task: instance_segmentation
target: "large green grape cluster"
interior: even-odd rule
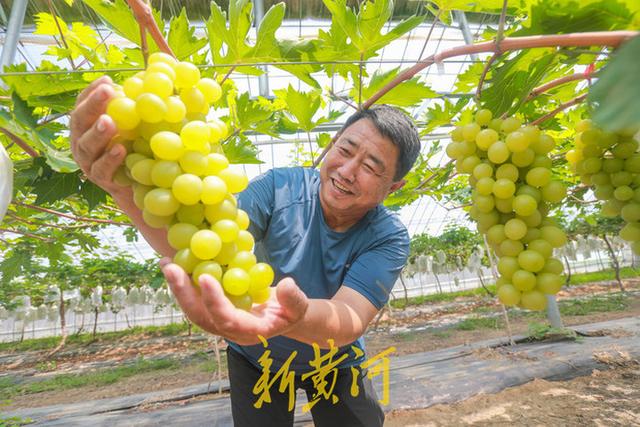
[[[589,119],[580,121],[576,125],[575,148],[567,152],[566,157],[573,170],[579,175],[583,183],[592,187],[595,197],[603,202],[601,209],[603,215],[609,217],[621,216],[626,223],[619,234],[622,239],[631,242],[632,249],[636,254],[640,254],[640,153],[638,153],[639,143],[633,138],[632,133],[624,135],[604,131],[594,126]]]
[[[269,264],[258,263],[253,253],[254,239],[248,231],[249,219],[247,213],[238,208],[234,194],[243,191],[249,182],[243,171],[231,167],[219,144],[228,132],[226,124],[218,119],[207,119],[211,104],[221,97],[221,88],[215,80],[201,76],[198,68],[190,63],[177,61],[167,54],[155,53],[150,55],[147,68],[124,81],[123,86],[116,86],[117,95],[108,104],[107,113],[114,121],[119,131],[113,142],[124,144],[128,152],[124,164],[115,175],[114,181],[122,185],[132,185],[135,205],[142,210],[144,221],[151,227],[168,229],[168,242],[176,251],[173,261],[191,275],[195,286],[201,274],[210,274],[221,283],[228,298],[239,308],[250,309],[253,303],[264,303],[269,297],[274,274]]]
[[[546,294],[556,294],[562,286],[561,274],[563,270],[562,262],[552,256],[553,249],[563,246],[566,241],[566,235],[553,219],[547,217],[550,203],[558,203],[566,196],[566,189],[561,182],[552,180],[550,152],[555,144],[553,138],[531,125],[524,126],[517,117],[493,118],[491,111],[484,109],[477,112],[473,123],[456,127],[451,134],[452,141],[446,148],[447,155],[455,160],[458,173],[469,175],[469,183],[472,188],[472,204],[468,213],[477,223],[478,230],[486,236],[487,241],[499,259],[497,267],[500,274],[497,283],[499,300],[506,305],[512,306],[517,305],[530,310],[543,310],[546,306]]]

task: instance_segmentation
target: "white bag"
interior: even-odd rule
[[[12,199],[13,185],[13,170],[12,163],[3,146],[0,143],[0,222],[1,222],[7,210],[8,206]]]

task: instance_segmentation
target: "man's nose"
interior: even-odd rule
[[[353,182],[360,166],[359,161],[354,157],[346,160],[340,167],[338,171],[342,178],[349,182]]]

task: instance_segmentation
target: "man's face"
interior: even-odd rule
[[[368,211],[382,202],[387,195],[403,186],[404,180],[394,181],[399,150],[388,138],[382,136],[369,119],[361,119],[350,126],[344,131],[327,154],[320,171],[321,181],[321,202],[326,216],[362,217]]]

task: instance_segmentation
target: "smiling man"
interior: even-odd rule
[[[274,269],[277,283],[269,300],[248,312],[235,308],[225,296],[219,283],[211,276],[201,275],[198,289],[192,285],[190,277],[169,258],[176,252],[168,245],[166,230],[151,228],[144,223],[140,210],[134,205],[131,188],[118,186],[111,179],[127,153],[119,144],[110,149],[109,142],[116,133],[115,123],[104,113],[114,91],[109,78],[101,78],[92,83],[78,98],[70,123],[72,151],[75,159],[88,178],[109,192],[120,207],[132,220],[155,250],[166,257],[161,262],[162,270],[185,314],[204,330],[226,338],[233,419],[236,426],[293,425],[289,389],[278,389],[279,381],[268,390],[270,399],[258,408],[256,390],[263,374],[262,356],[269,350],[271,376],[290,360],[289,370],[295,373],[292,386],[306,390],[309,401],[316,401],[311,410],[315,426],[377,426],[383,423],[384,415],[370,381],[359,366],[365,361],[363,335],[369,323],[388,300],[389,294],[408,256],[409,238],[405,228],[396,216],[381,205],[385,197],[404,185],[403,178],[419,155],[420,143],[414,124],[405,114],[394,108],[382,105],[358,112],[348,119],[318,172],[308,168],[278,168],[254,179],[238,199],[239,206],[250,215],[250,230],[256,241],[255,253],[260,261],[268,262]],[[330,373],[324,388],[330,395],[321,397],[319,385],[309,373],[313,373],[314,345],[326,354],[332,346],[339,347],[330,360],[339,361],[335,375]],[[266,349],[259,337],[267,338]]]

